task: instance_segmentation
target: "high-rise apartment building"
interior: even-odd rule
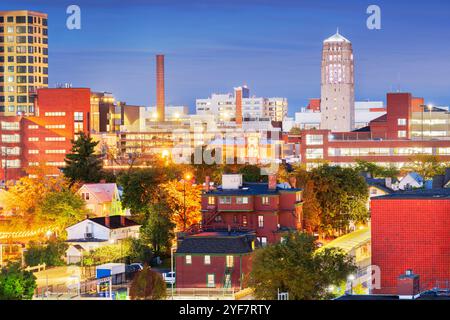
[[[33,100],[37,88],[48,87],[48,26],[47,14],[31,11],[24,10],[22,11],[0,11],[0,115],[7,116],[25,115],[34,113],[34,105]]]
[[[235,122],[239,125],[247,121],[261,120],[282,121],[287,116],[288,108],[288,103],[287,98],[276,97],[272,98],[256,97],[250,95],[248,87],[244,86],[235,88],[234,94],[212,94],[210,98],[202,99],[196,99],[196,113],[199,115],[213,115],[218,122]]]
[[[326,129],[335,132],[347,132],[354,129],[354,66],[352,45],[350,41],[337,32],[337,33],[324,41],[323,45],[321,79],[321,129]]]

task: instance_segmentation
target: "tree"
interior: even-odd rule
[[[33,273],[22,270],[18,264],[13,264],[1,269],[0,276],[0,300],[31,300],[33,296],[36,285],[36,278]]]
[[[134,277],[131,284],[130,289],[130,296],[132,300],[160,300],[166,298],[166,293],[167,287],[162,277],[159,273],[153,271],[146,265],[143,270],[139,271]]]
[[[58,192],[67,188],[67,181],[62,177],[50,177],[45,174],[45,169],[39,168],[34,168],[33,173],[36,178],[24,177],[17,181],[15,185],[9,188],[7,192],[2,193],[2,201],[4,204],[4,209],[13,212],[14,215],[12,221],[13,226],[17,229],[23,227],[39,226],[43,223],[36,218],[36,211],[42,203],[47,195],[53,192]]]
[[[357,159],[356,162],[357,164],[355,168],[357,171],[361,173],[366,172],[370,174],[372,178],[393,178],[399,175],[399,171],[397,168],[393,167],[384,167],[368,161]]]
[[[72,185],[76,182],[92,183],[96,183],[100,181],[102,177],[102,162],[99,155],[95,153],[95,148],[99,142],[94,142],[91,137],[87,137],[85,133],[80,133],[79,137],[75,140],[71,140],[72,144],[71,152],[67,154],[65,159],[66,165],[62,170],[65,176],[70,180]]]
[[[246,165],[240,168],[239,168],[238,172],[242,174],[243,176],[243,180],[246,182],[261,182],[262,177],[261,174],[261,169],[259,166],[253,165]]]
[[[317,252],[313,237],[304,233],[290,233],[283,242],[257,249],[254,254],[249,280],[249,284],[254,290],[256,299],[276,299],[278,291],[289,293],[289,300],[309,300],[326,299],[330,297],[328,289],[331,285],[338,286],[346,279],[348,275],[357,269],[352,259],[340,250],[327,248]]]
[[[301,130],[299,127],[292,127],[289,133],[293,135],[297,135],[301,134],[302,131]]]
[[[304,224],[304,228],[307,232],[312,233],[318,231],[320,227],[321,222],[321,218],[322,212],[320,204],[317,199],[317,192],[315,191],[314,182],[313,180],[308,180],[305,186],[303,194],[303,208]]]
[[[174,235],[173,230],[175,226],[171,219],[170,210],[162,203],[153,205],[148,208],[147,218],[145,222],[141,227],[140,232],[140,238],[143,244],[147,245],[158,255],[170,249],[171,240],[173,239]]]
[[[431,179],[437,175],[441,175],[445,174],[445,170],[446,164],[440,160],[439,156],[431,155],[415,155],[411,160],[412,164],[403,169],[415,172],[422,176],[426,180]]]
[[[37,209],[37,214],[39,219],[46,222],[51,225],[56,226],[59,230],[63,230],[67,227],[82,220],[86,214],[85,202],[82,198],[68,189],[65,189],[60,191],[48,193],[40,204]]]
[[[64,265],[63,257],[68,247],[67,243],[63,241],[57,240],[49,240],[48,242],[42,245],[34,242],[30,242],[29,247],[24,256],[25,262],[28,266],[34,266],[45,263],[48,266],[59,266]]]
[[[296,168],[295,173],[300,184],[304,188],[308,181],[313,181],[314,186],[311,192],[312,184],[313,183],[309,182],[309,190],[314,196],[320,206],[321,211],[320,220],[320,230],[331,234],[335,231],[346,231],[350,222],[359,223],[364,223],[369,219],[369,214],[366,205],[368,198],[368,188],[363,177],[354,169],[335,166],[330,166],[325,164],[308,172],[300,167]],[[313,197],[310,193],[309,198]],[[315,199],[313,202],[315,208]]]
[[[184,231],[192,225],[197,224],[201,221],[201,194],[202,186],[193,184],[185,181],[172,180],[160,186],[164,194],[165,201],[168,207],[171,211],[172,220],[176,226],[176,231]]]

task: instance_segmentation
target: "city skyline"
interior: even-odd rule
[[[25,8],[48,13],[50,42],[49,59],[49,86],[54,87],[56,83],[72,83],[74,87],[89,87],[94,90],[111,92],[120,100],[148,106],[156,104],[154,54],[163,53],[166,57],[166,104],[189,106],[191,112],[195,111],[195,98],[207,98],[213,92],[228,92],[233,87],[246,84],[256,96],[288,97],[290,117],[306,104],[308,99],[320,97],[320,54],[323,40],[335,33],[337,26],[343,35],[352,41],[355,54],[355,96],[357,100],[384,100],[385,92],[398,90],[413,92],[435,104],[449,105],[450,97],[446,92],[446,79],[450,66],[443,53],[450,45],[438,40],[449,37],[446,17],[441,13],[450,5],[429,1],[426,11],[417,3],[379,1],[382,17],[382,30],[368,30],[366,25],[368,1],[351,1],[338,5],[328,0],[315,5],[312,1],[282,1],[279,5],[264,2],[242,4],[232,1],[225,4],[214,1],[193,1],[189,6],[177,1],[131,1],[125,6],[115,1],[109,1],[107,7],[96,2],[79,1],[82,20],[81,30],[69,30],[65,27],[67,3],[55,3],[41,0],[39,4],[26,0],[3,3],[2,10],[9,10]],[[426,26],[413,22],[427,20]],[[425,19],[429,14],[433,19]]]

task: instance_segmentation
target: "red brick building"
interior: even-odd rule
[[[90,128],[90,89],[84,88],[66,88],[50,89],[44,88],[38,90],[35,99],[35,111],[33,115],[27,116],[0,116],[0,123],[2,169],[0,173],[0,179],[5,181],[5,173],[7,180],[16,180],[25,175],[28,168],[42,164],[50,168],[50,174],[58,174],[63,166],[66,153],[71,149],[71,141],[80,131],[89,134]]]
[[[250,271],[251,253],[255,247],[262,246],[280,241],[286,232],[302,229],[302,191],[286,184],[277,186],[276,176],[269,176],[269,183],[244,183],[241,175],[224,175],[222,185],[216,189],[209,190],[209,182],[205,183],[206,187],[202,197],[202,225],[197,228],[192,228],[191,233],[183,234],[178,237],[178,247],[176,255],[177,288],[220,288],[225,287],[242,288],[245,275]],[[296,181],[291,181],[293,187]]]
[[[295,157],[309,166],[314,166],[319,161],[327,161],[333,164],[346,166],[353,165],[356,159],[360,159],[381,164],[402,167],[410,163],[415,155],[437,155],[442,161],[450,162],[450,131],[448,125],[450,121],[450,115],[447,110],[423,105],[423,98],[415,98],[409,93],[388,93],[387,98],[387,114],[370,122],[369,126],[352,132],[332,132],[328,130],[305,130],[299,135],[288,134],[284,139],[284,143],[294,145],[291,149],[296,151]]]
[[[381,268],[381,289],[372,292],[376,294],[397,294],[397,285],[399,276],[404,274],[406,270],[411,270],[420,277],[420,292],[426,291],[450,281],[450,235],[449,231],[450,207],[450,189],[441,188],[432,190],[404,192],[373,198],[371,202],[372,264]]]

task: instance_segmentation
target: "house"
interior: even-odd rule
[[[247,183],[243,181],[243,175],[222,175],[222,185],[214,189],[210,189],[209,177],[206,178],[202,199],[202,223],[198,226],[193,226],[185,232],[177,234],[178,246],[175,254],[176,266],[176,284],[178,288],[244,288],[243,278],[250,271],[252,253],[255,248],[269,244],[280,242],[288,232],[302,229],[302,190],[295,188],[295,179],[291,179],[290,184],[277,184],[277,179],[275,175],[270,175],[268,183]]]
[[[249,271],[251,255],[255,245],[255,235],[252,233],[238,232],[205,232],[185,238],[178,238],[178,246],[176,256],[176,285],[180,288],[225,288],[242,289],[244,285],[244,277]]]
[[[76,263],[77,259],[80,259],[82,255],[82,251],[90,251],[99,247],[120,242],[122,240],[129,238],[139,238],[139,233],[140,225],[124,216],[108,216],[102,217],[88,218],[80,222],[66,228],[67,236],[66,242],[70,245],[66,253],[68,263]]]
[[[401,179],[397,186],[399,191],[400,190],[405,190],[418,189],[423,187],[425,182],[424,180],[418,173],[414,172],[411,172]]]
[[[117,185],[114,183],[97,183],[93,184],[85,184],[79,189],[77,193],[81,196],[86,203],[86,207],[97,217],[112,216],[124,214],[121,203],[119,191]]]
[[[368,186],[369,194],[369,198],[366,205],[367,209],[370,210],[370,202],[372,198],[379,196],[390,194],[390,193],[394,192],[393,187],[393,180],[392,178],[380,179],[368,177],[365,177],[365,180]]]

